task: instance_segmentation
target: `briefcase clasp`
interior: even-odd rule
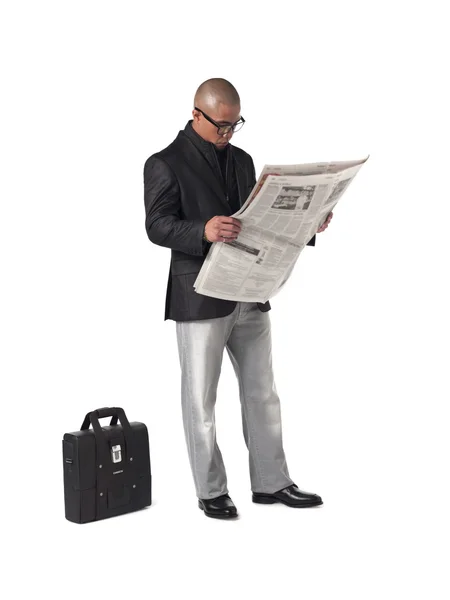
[[[113,463],[116,463],[121,462],[122,458],[121,451],[121,446],[119,445],[113,445],[111,449],[111,454]]]

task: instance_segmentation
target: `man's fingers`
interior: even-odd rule
[[[219,229],[220,232],[226,232],[227,234],[230,232],[238,233],[240,232],[240,228],[237,227],[232,225],[222,225]]]
[[[223,232],[219,235],[219,239],[221,240],[225,240],[230,241],[237,239],[238,235],[238,233],[227,232]]]
[[[221,224],[232,224],[239,227],[240,229],[241,225],[240,221],[232,217],[220,216],[222,217],[218,217],[218,222]]]
[[[238,236],[242,228],[241,222],[239,220],[232,217],[224,216],[216,216],[212,221],[213,226],[215,233],[216,241],[222,242],[227,241],[231,241],[235,240]]]

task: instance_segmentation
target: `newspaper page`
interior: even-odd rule
[[[193,285],[197,293],[222,299],[249,302],[265,302],[276,295],[290,278],[296,262],[303,249],[324,222],[369,156],[364,159],[356,161],[321,163],[312,163],[297,165],[265,165],[250,195],[239,211],[231,215],[241,221],[241,231],[237,239],[232,242],[214,242]]]

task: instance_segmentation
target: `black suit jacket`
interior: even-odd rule
[[[146,214],[145,224],[148,237],[154,243],[171,249],[171,259],[166,297],[165,319],[179,321],[200,320],[226,316],[234,310],[237,302],[224,300],[202,295],[194,291],[193,285],[211,245],[203,240],[204,228],[207,221],[217,215],[233,215],[223,187],[219,165],[213,144],[204,140],[191,127],[192,119],[168,147],[148,158],[144,167],[144,199]],[[228,149],[230,162],[234,167],[241,206],[244,203],[256,182],[254,163],[250,155],[241,149],[230,144]],[[270,303],[257,303],[262,312],[270,310]],[[310,240],[309,245],[315,245],[315,236]]]

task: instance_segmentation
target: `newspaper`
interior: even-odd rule
[[[213,243],[194,284],[195,291],[200,294],[228,300],[263,303],[278,294],[290,277],[300,253],[324,222],[369,156],[362,160],[342,162],[312,163],[297,165],[265,165],[250,195],[239,211],[231,215],[241,221],[241,230],[237,239],[231,242],[221,242]]]

